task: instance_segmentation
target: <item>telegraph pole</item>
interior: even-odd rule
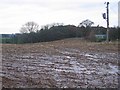
[[[106,6],[107,10],[107,36],[106,41],[109,42],[109,2],[107,2],[107,8]]]

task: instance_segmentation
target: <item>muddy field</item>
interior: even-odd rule
[[[86,41],[79,39],[64,39],[66,40],[62,40],[51,42],[47,42],[31,44],[16,44],[18,45],[12,44],[3,44],[2,47],[2,79],[3,87],[7,87],[11,88],[15,87],[16,88],[51,88],[55,87],[62,88],[81,88],[79,87],[85,88],[89,87],[93,88],[97,87],[98,88],[118,88],[118,77],[120,74],[118,68],[118,62],[119,58],[118,53],[118,43],[116,42],[104,43],[106,42],[100,43],[86,42]]]

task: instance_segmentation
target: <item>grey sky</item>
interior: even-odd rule
[[[98,25],[107,27],[106,26],[106,22],[102,17],[102,13],[106,12],[106,6],[104,3],[106,0],[67,0],[0,0],[0,33],[14,33],[19,32],[19,31],[23,24],[24,24],[29,21],[33,21],[39,24],[40,26],[53,23],[64,23],[65,25],[68,24],[72,24],[77,26],[79,23],[86,19],[89,19],[95,23],[94,26]],[[110,26],[117,26],[118,24],[118,1],[120,0],[108,0],[110,3]]]

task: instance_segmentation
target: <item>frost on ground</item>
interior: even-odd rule
[[[3,45],[3,59],[2,57],[3,63],[3,69],[2,73],[3,83],[3,87],[10,87],[33,88],[43,88],[54,87],[63,88],[61,87],[68,88],[81,88],[79,87],[85,88],[89,87],[96,88],[94,87],[101,88],[117,88],[118,86],[118,76],[120,75],[118,67],[118,63],[119,57],[118,58],[117,48],[114,48],[114,50],[110,50],[112,46],[100,46],[99,50],[96,49],[98,45],[94,44],[91,44],[94,46],[90,46],[84,42],[83,42],[85,46],[82,47],[81,42],[79,42],[75,40],[71,41],[65,41],[63,44],[63,41],[53,42],[47,43],[43,43],[28,45]],[[70,45],[71,42],[77,42],[73,44],[75,45]]]

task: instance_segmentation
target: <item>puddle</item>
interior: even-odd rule
[[[117,66],[110,64],[109,65],[110,69],[111,68],[109,72],[109,73],[114,74],[118,73],[119,71],[118,66]]]
[[[95,85],[96,87],[100,84],[104,86],[104,83],[101,84],[101,80],[105,81],[103,82],[107,82],[106,80],[102,79],[97,79],[100,77],[106,78],[107,77],[109,78],[110,76],[107,74],[111,74],[111,77],[114,77],[114,78],[117,82],[117,77],[114,75],[117,75],[118,71],[118,67],[113,65],[112,64],[108,62],[110,64],[101,64],[97,62],[100,60],[105,60],[112,57],[118,59],[114,56],[116,56],[116,54],[108,53],[106,54],[85,52],[79,53],[81,52],[76,50],[64,49],[69,51],[62,51],[58,50],[64,55],[50,55],[38,53],[33,53],[29,55],[28,54],[24,55],[18,55],[16,58],[15,56],[13,62],[9,61],[8,59],[4,59],[3,68],[4,68],[4,72],[3,76],[7,77],[13,80],[18,80],[18,82],[26,83],[25,87],[29,86],[25,81],[24,79],[28,76],[30,76],[34,82],[38,82],[38,81],[43,80],[43,82],[49,82],[56,81],[55,84],[58,88],[66,86],[67,87],[68,87],[68,83],[70,84],[74,83],[75,86],[81,85],[82,86],[84,84],[83,88],[84,87],[88,84],[85,83],[89,81],[88,86],[91,84]],[[46,74],[47,75],[51,77],[49,79],[52,81],[47,81],[49,80],[44,78],[46,78]],[[79,58],[71,55],[75,54],[79,55]],[[81,60],[81,55],[82,57],[85,60]],[[116,82],[114,86],[118,85],[117,84]],[[35,85],[33,82],[33,88]],[[115,82],[111,82],[109,83],[113,83]],[[40,76],[43,75],[43,77]],[[21,83],[21,87],[22,85],[22,83]],[[8,70],[11,69],[13,70]],[[11,58],[10,56],[9,58]],[[22,62],[21,60],[22,58]],[[106,77],[105,75],[106,73]],[[93,61],[90,61],[91,60]]]

